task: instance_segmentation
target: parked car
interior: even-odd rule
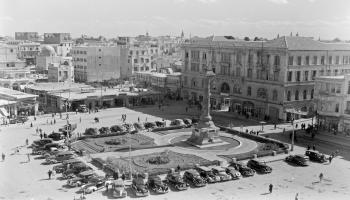
[[[142,197],[147,196],[149,195],[149,191],[147,187],[145,177],[139,176],[135,178],[132,181],[131,188],[134,192],[137,197]]]
[[[145,126],[141,123],[135,123],[132,125],[136,128],[134,129],[140,130],[144,130],[145,128]]]
[[[61,144],[57,143],[47,143],[49,144],[45,144],[42,149],[48,151],[52,151],[52,149],[50,148],[63,149],[63,146]]]
[[[216,167],[212,167],[212,170],[214,174],[220,178],[220,181],[228,181],[232,179],[231,176],[226,173],[225,169],[219,166],[214,166]]]
[[[67,180],[67,184],[65,184],[71,187],[78,187],[84,184],[88,183],[88,180],[81,177],[75,177]]]
[[[63,139],[64,137],[62,133],[56,132],[54,132],[50,134],[49,133],[48,138],[50,138],[54,140],[54,141],[58,141]]]
[[[184,175],[184,179],[193,183],[195,187],[202,187],[206,186],[206,182],[205,181],[196,170],[192,169],[185,171]]]
[[[215,183],[220,181],[220,177],[214,174],[212,170],[209,168],[205,166],[202,166],[196,165],[195,170],[197,170],[202,178],[208,183]]]
[[[272,172],[272,168],[267,165],[266,164],[264,161],[260,161],[256,159],[253,159],[248,161],[247,166],[255,170],[260,173],[270,173]]]
[[[308,149],[305,153],[305,155],[309,157],[309,160],[318,162],[322,163],[327,162],[327,160],[325,156],[325,155],[322,154],[317,151],[309,150]]]
[[[54,166],[53,169],[56,173],[61,173],[67,170],[68,164],[70,168],[74,168],[74,166],[76,166],[80,164],[80,165],[84,165],[85,167],[85,164],[81,161],[77,159],[73,158],[75,159],[71,159],[63,161],[62,164]]]
[[[199,123],[199,119],[197,118],[192,118],[191,121],[192,119],[192,124],[195,125]]]
[[[113,181],[112,186],[112,196],[115,198],[123,198],[127,196],[127,191],[125,189],[124,181],[122,179],[118,179],[118,180]]]
[[[182,119],[176,119],[172,121],[171,121],[170,125],[173,126],[184,126],[182,127],[186,126]]]
[[[157,121],[155,122],[158,127],[165,127],[165,122],[159,121]]]
[[[83,163],[78,163],[80,164],[75,164],[71,167],[65,171],[64,171],[62,175],[64,177],[62,178],[67,178],[71,176],[72,175],[76,175],[80,173],[85,171],[89,171],[93,169],[92,168]]]
[[[17,115],[17,123],[23,123],[27,121],[28,121],[28,117],[23,115],[19,115],[18,117]]]
[[[174,186],[175,188],[176,189],[180,191],[185,190],[187,190],[189,185],[183,179],[180,173],[179,172],[175,172],[174,169],[170,169],[172,170],[166,175],[166,181]]]
[[[245,177],[252,176],[255,174],[255,170],[249,167],[248,166],[241,162],[233,162],[229,164],[231,165],[230,166],[237,170],[241,173],[241,175]]]
[[[68,151],[63,151],[58,153],[57,153],[55,157],[56,160],[62,162],[62,161],[71,159],[75,157],[75,156],[72,152]]]
[[[286,162],[294,164],[301,166],[308,166],[308,158],[306,156],[302,155],[290,155],[286,157],[285,160]]]
[[[192,125],[192,120],[188,118],[184,118],[183,121],[187,127],[193,126]]]
[[[153,176],[149,177],[148,183],[147,183],[150,189],[157,193],[158,194],[164,194],[169,192],[169,187],[163,182],[159,176]]]
[[[113,133],[120,132],[126,132],[127,130],[124,126],[120,125],[115,125],[111,127],[110,128],[111,132],[115,132]]]
[[[49,143],[51,143],[54,141],[50,138],[45,138],[43,139],[33,141],[32,147],[33,146],[35,148],[39,148],[44,146],[45,145]]]
[[[45,165],[50,165],[59,163],[57,160],[53,159],[47,159],[42,163],[40,164]]]
[[[124,126],[128,132],[131,132],[135,130],[135,126],[134,128],[133,124],[127,123],[122,125],[123,126]]]
[[[105,187],[105,179],[100,177],[95,180],[90,180],[90,183],[88,183],[84,185],[81,186],[81,191],[86,192],[84,193],[89,194],[96,191],[101,189]]]
[[[240,178],[241,177],[241,173],[233,167],[226,167],[225,170],[226,173],[231,176],[232,180],[236,180]]]
[[[145,122],[144,125],[145,128],[148,129],[152,129],[156,127],[157,126],[156,123],[152,122]]]

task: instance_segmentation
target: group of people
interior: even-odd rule
[[[248,133],[252,135],[257,135],[258,136],[260,132],[259,130],[257,131],[252,131],[254,130],[249,131],[247,128],[246,131],[247,135]]]

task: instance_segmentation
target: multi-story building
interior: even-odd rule
[[[43,74],[47,74],[48,72],[48,68],[50,63],[60,63],[65,61],[65,57],[57,55],[55,49],[50,45],[46,45],[42,47],[40,52],[38,56],[36,56],[36,71]]]
[[[350,132],[350,73],[345,75],[331,76],[323,76],[316,78],[315,85],[315,99],[317,114],[317,118],[319,126],[322,128],[328,129],[330,131],[336,131],[349,134]]]
[[[0,44],[0,86],[2,86],[6,88],[10,88],[18,90],[22,84],[22,86],[35,82],[35,79],[31,77],[30,72],[30,68],[25,66],[27,65],[26,64],[24,60],[19,60],[17,57],[18,53],[18,49],[15,47],[11,45],[4,44]]]
[[[116,45],[117,46],[74,46],[71,52],[73,59],[75,81],[82,82],[101,82],[105,80],[118,79],[124,79],[131,75],[130,65],[128,62],[128,47]]]
[[[28,41],[13,40],[15,41],[10,41],[6,43],[11,46],[12,46],[18,50],[18,54],[17,57],[22,60],[25,60],[27,65],[35,65],[36,63],[36,56],[39,55],[40,51],[40,43]]]
[[[276,120],[280,119],[289,120],[314,114],[314,81],[317,76],[339,74],[350,72],[350,44],[338,44],[324,43],[305,37],[282,37],[267,41],[246,41],[231,39],[224,37],[197,38],[183,44],[184,57],[183,84],[183,90],[182,94],[184,98],[197,102],[202,100],[204,68],[209,68],[216,73],[212,86],[212,96],[211,104],[213,108],[227,109],[236,113],[259,118]]]
[[[148,44],[144,43],[140,44],[139,43],[135,43],[135,44],[130,45],[129,54],[129,58],[132,68],[132,73],[136,72],[151,71],[156,70],[156,65],[155,61],[156,59],[160,54],[160,50],[157,44]]]
[[[39,36],[37,32],[15,32],[15,40],[21,40],[28,41],[37,42],[39,40]]]
[[[44,44],[48,44],[54,48],[57,55],[60,56],[70,56],[70,51],[73,45],[73,43],[70,33],[44,33]]]
[[[74,67],[72,64],[72,58],[70,57],[65,57],[61,62],[55,63],[50,63],[48,67],[48,82],[74,82]]]

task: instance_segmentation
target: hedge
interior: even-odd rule
[[[184,126],[170,126],[166,127],[161,127],[155,128],[151,131],[154,132],[165,131],[170,130],[181,129],[186,127]]]

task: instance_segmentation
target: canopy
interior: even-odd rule
[[[3,117],[8,117],[9,115],[9,114],[5,108],[1,107],[0,110],[0,115],[5,116]]]

